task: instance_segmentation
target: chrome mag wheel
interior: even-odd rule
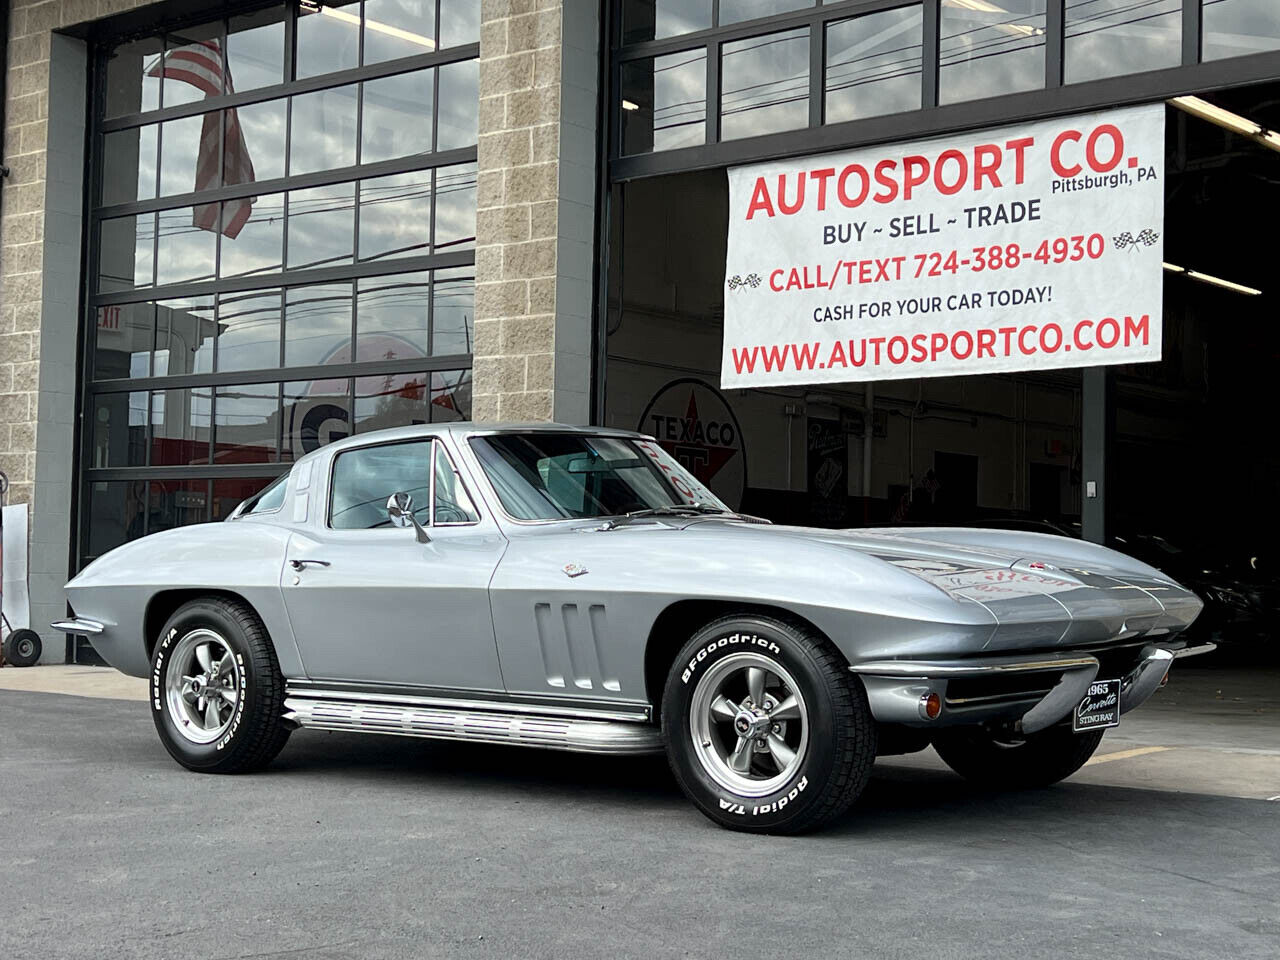
[[[690,724],[695,753],[707,774],[726,789],[741,797],[767,796],[788,783],[804,761],[809,741],[809,719],[804,699],[793,676],[777,662],[759,653],[741,652],[716,661],[701,678],[691,699]]]
[[[208,744],[217,740],[227,732],[243,691],[241,672],[235,656],[224,638],[210,629],[197,628],[183,636],[174,647],[165,676],[166,705],[169,714],[180,734],[194,744]]]

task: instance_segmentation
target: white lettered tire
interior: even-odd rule
[[[215,773],[234,773],[257,769],[269,763],[283,747],[291,731],[283,719],[284,683],[270,638],[257,614],[245,602],[213,596],[186,603],[166,622],[153,652],[149,695],[153,719],[164,746],[175,760],[192,771]]]
[[[876,753],[876,731],[862,684],[828,640],[803,625],[763,616],[745,615],[722,618],[699,631],[681,651],[668,676],[662,703],[662,724],[670,765],[683,791],[702,812],[721,826],[750,832],[797,833],[817,828],[846,811],[865,787]]]

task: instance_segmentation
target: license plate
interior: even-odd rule
[[[1118,726],[1120,717],[1119,700],[1121,679],[1095,681],[1091,683],[1086,694],[1076,708],[1073,717],[1073,731],[1078,732],[1101,728],[1108,728]]]

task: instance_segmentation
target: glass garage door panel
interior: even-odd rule
[[[92,177],[88,255],[93,275],[85,311],[79,563],[150,531],[223,518],[301,455],[356,431],[469,416],[474,311],[478,103],[479,0],[367,0],[323,5],[277,4],[140,38],[100,39],[93,49]]]

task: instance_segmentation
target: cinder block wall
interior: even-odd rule
[[[589,414],[599,17],[598,4],[589,0],[483,0],[480,46],[476,317],[473,415],[478,420],[550,420],[586,424]]]
[[[81,257],[86,65],[86,45],[54,31],[141,6],[136,0],[13,0],[9,25],[3,157],[11,172],[0,193],[0,466],[12,483],[7,502],[30,504],[30,554],[31,622],[45,640],[44,661],[60,661],[65,654],[61,635],[49,631],[46,624],[66,611],[61,587],[67,578],[71,551],[77,331]]]

